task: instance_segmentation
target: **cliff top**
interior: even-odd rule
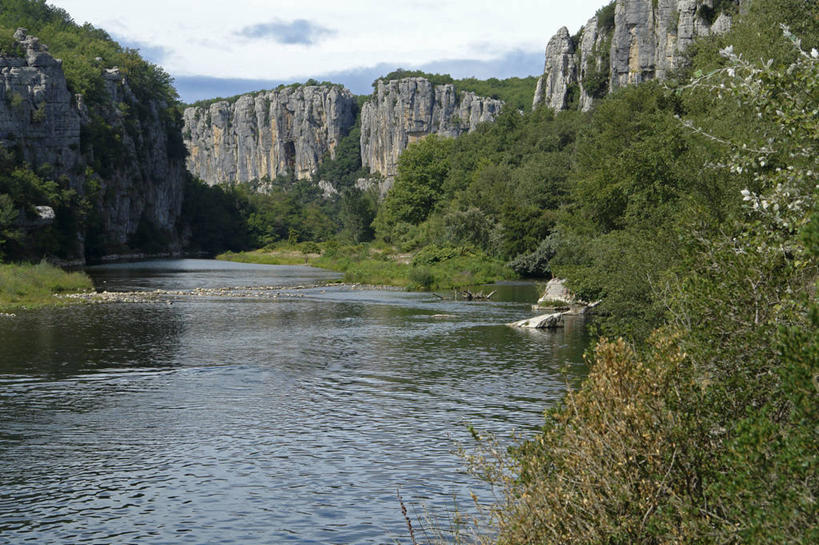
[[[282,84],[272,89],[264,89],[242,93],[228,97],[216,97],[209,99],[204,99],[188,104],[183,104],[183,108],[206,108],[213,104],[220,102],[225,102],[228,104],[233,104],[241,98],[245,96],[257,96],[268,93],[281,91],[287,89],[295,89],[303,87],[332,87],[341,89],[345,89],[343,84],[326,81],[320,82],[310,79],[303,83]]]

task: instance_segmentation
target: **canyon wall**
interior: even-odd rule
[[[184,151],[178,134],[180,126],[168,115],[169,105],[162,100],[136,98],[118,67],[101,68],[104,84],[103,95],[93,108],[87,107],[81,97],[70,94],[60,60],[53,57],[44,43],[21,28],[14,35],[18,53],[0,57],[0,146],[20,155],[22,159],[51,178],[66,180],[70,188],[89,198],[98,221],[96,239],[101,254],[125,251],[140,228],[162,233],[164,247],[172,251],[181,248],[178,226],[181,212],[185,174]],[[75,257],[80,258],[84,252],[84,233],[80,233]],[[92,195],[89,186],[94,186]]]
[[[434,85],[425,78],[413,77],[397,80],[377,81],[375,95],[364,104],[361,113],[361,149],[362,165],[372,172],[387,177],[395,176],[398,156],[411,143],[429,134],[436,134],[449,137],[455,137],[475,129],[479,123],[493,121],[500,112],[503,102],[495,99],[480,97],[471,92],[457,93],[453,84]]]
[[[714,33],[724,33],[730,29],[732,16],[740,2],[724,2],[715,8],[714,0],[618,0],[613,4],[602,9],[573,37],[564,26],[548,43],[545,55],[544,71],[537,84],[533,107],[544,105],[557,110],[574,108],[588,110],[594,99],[623,86],[653,79],[662,79],[685,62],[684,51],[696,38]]]
[[[314,175],[321,160],[328,153],[333,158],[339,141],[355,123],[356,99],[348,90],[334,85],[287,87],[272,91],[243,95],[232,101],[218,101],[206,106],[186,108],[183,115],[184,121],[183,136],[188,152],[187,167],[190,172],[209,184],[245,182],[266,177],[272,179],[280,175],[292,175],[299,179],[309,178]]]

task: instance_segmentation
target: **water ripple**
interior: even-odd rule
[[[468,509],[470,490],[487,499],[490,491],[466,474],[454,450],[471,439],[466,424],[508,437],[514,429],[530,431],[541,423],[543,409],[561,395],[566,381],[582,376],[583,329],[577,324],[557,332],[531,335],[503,326],[529,310],[514,294],[491,303],[443,301],[421,294],[325,287],[291,300],[219,299],[180,301],[173,305],[120,304],[65,308],[25,314],[0,325],[0,543],[385,543],[404,536],[405,526],[395,494],[398,488],[411,509],[451,513],[454,496]],[[109,287],[187,290],[232,281],[239,286],[306,282],[304,268],[262,269],[200,268],[185,262],[180,269],[119,267],[98,272]]]

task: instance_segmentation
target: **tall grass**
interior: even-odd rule
[[[500,261],[479,253],[450,249],[439,260],[416,262],[411,255],[399,254],[392,248],[366,244],[342,246],[332,243],[307,243],[307,246],[285,246],[248,252],[220,254],[216,259],[252,263],[282,265],[306,264],[342,273],[344,282],[367,284],[395,286],[417,291],[458,288],[489,283],[500,280],[515,278],[515,273]]]
[[[93,285],[90,279],[84,272],[68,272],[45,262],[37,264],[0,264],[0,311],[31,308],[65,303],[55,295],[93,290]]]

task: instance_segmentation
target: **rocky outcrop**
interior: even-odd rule
[[[289,87],[277,90],[241,96],[233,102],[219,101],[204,107],[189,107],[184,112],[184,140],[189,153],[187,168],[193,174],[209,184],[245,182],[265,178],[272,179],[280,175],[292,175],[300,179],[308,178],[315,174],[320,161],[328,151],[333,158],[338,143],[355,122],[356,98],[346,89],[326,85]]]
[[[48,48],[35,37],[27,35],[25,29],[18,29],[14,36],[17,43],[19,56],[0,57],[0,146],[11,148],[19,147],[25,160],[34,165],[50,164],[59,172],[67,172],[80,162],[79,146],[80,142],[80,115],[74,106],[75,102],[67,87],[61,61],[52,57],[48,52]]]
[[[556,329],[564,326],[564,314],[560,312],[553,313],[536,316],[532,318],[522,320],[508,324],[510,327],[530,329]]]
[[[538,299],[538,304],[543,305],[551,304],[568,305],[576,302],[576,298],[572,292],[565,286],[565,280],[557,278],[552,278],[547,284],[543,295]]]
[[[120,138],[120,144],[117,164],[101,177],[103,198],[101,203],[103,227],[108,246],[133,246],[135,236],[140,229],[147,229],[168,238],[169,249],[179,251],[180,243],[176,232],[180,218],[185,177],[184,152],[179,137],[180,127],[164,117],[170,105],[160,100],[141,101],[134,95],[126,79],[116,67],[105,70],[104,77],[109,100],[98,112]]]
[[[577,82],[577,63],[575,53],[575,46],[566,27],[561,27],[555,36],[551,38],[546,47],[546,61],[543,74],[538,80],[534,98],[534,104],[543,104],[555,110],[565,109],[570,86]]]
[[[653,79],[663,79],[684,62],[683,52],[697,38],[714,33],[723,33],[731,28],[731,15],[726,10],[715,14],[714,0],[616,0],[615,4],[602,9],[581,30],[578,37],[572,39],[564,26],[547,44],[544,72],[538,83],[532,107],[545,105],[556,110],[571,108],[589,109],[594,99],[620,87]],[[741,3],[737,0],[732,5]]]
[[[601,301],[589,303],[578,298],[565,284],[565,279],[552,278],[547,284],[543,294],[539,299],[537,304],[533,305],[533,310],[544,310],[559,311],[565,315],[573,315],[584,314],[597,306]]]
[[[395,175],[398,157],[409,144],[429,134],[454,137],[473,130],[482,122],[493,121],[500,112],[503,101],[478,96],[470,92],[462,92],[458,95],[453,84],[434,85],[425,78],[413,77],[397,80],[379,80],[373,97],[363,105],[361,113],[361,149],[362,165],[372,172],[391,177]]]
[[[393,178],[360,178],[356,180],[354,187],[363,192],[375,191],[380,201],[384,199],[391,188],[392,188],[394,180]]]
[[[153,241],[153,246],[173,250],[181,248],[178,232],[184,185],[184,148],[174,140],[179,128],[168,115],[169,105],[159,99],[140,101],[131,90],[126,79],[116,67],[103,69],[104,97],[89,108],[80,96],[73,97],[68,89],[61,61],[52,57],[45,45],[21,28],[14,34],[19,55],[0,57],[0,146],[21,151],[23,159],[37,169],[47,171],[50,177],[65,180],[78,194],[87,196],[95,207],[98,220],[95,251],[102,254],[120,251],[133,245],[138,231],[149,231],[163,239]],[[84,233],[78,233],[77,247],[73,252],[77,258],[85,254]],[[87,194],[88,186],[96,186],[94,195]]]

